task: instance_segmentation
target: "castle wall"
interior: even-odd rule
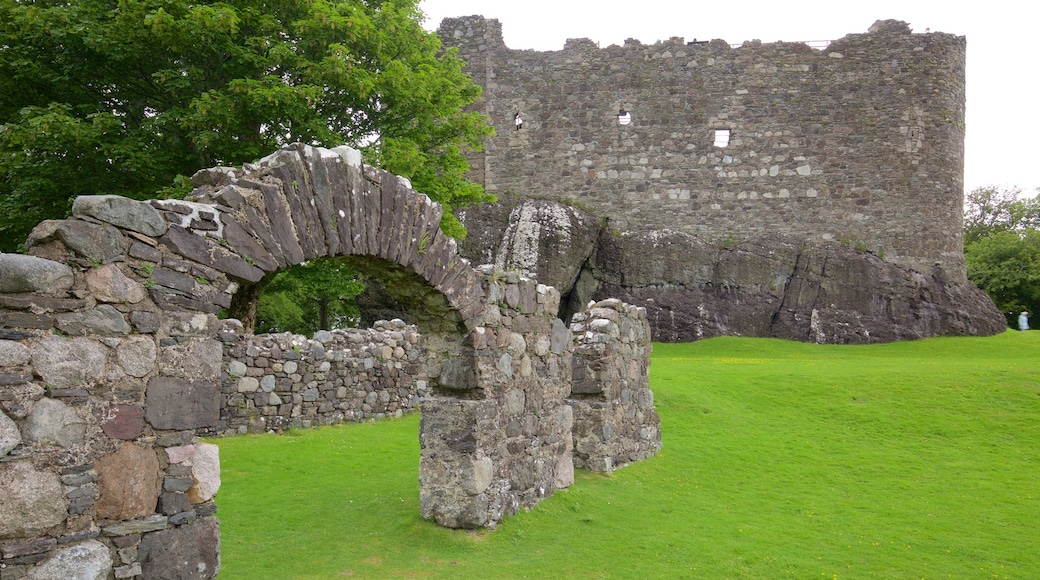
[[[962,239],[965,38],[944,33],[912,34],[905,22],[878,21],[867,34],[850,34],[819,52],[802,43],[746,43],[736,49],[721,40],[688,44],[679,37],[647,46],[631,39],[623,46],[600,47],[588,39],[569,40],[562,51],[511,50],[503,44],[500,23],[477,16],[444,20],[439,31],[447,46],[457,46],[470,74],[486,91],[478,108],[490,116],[497,133],[473,159],[473,176],[493,192],[570,200],[609,220],[608,227],[617,231],[676,230],[707,240],[733,242],[778,234],[853,244],[901,265],[928,272],[938,265],[952,278],[964,278]],[[716,130],[730,131],[726,147],[715,145]],[[523,116],[523,129],[514,129],[515,113]],[[618,121],[621,110],[631,114],[628,125]]]

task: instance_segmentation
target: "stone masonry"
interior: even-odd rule
[[[619,467],[651,457],[660,449],[660,419],[654,409],[652,392],[649,387],[650,331],[645,309],[625,304],[616,298],[589,304],[585,311],[575,314],[570,328],[575,342],[575,349],[572,361],[572,386],[569,400],[574,410],[574,462],[576,467],[608,473]]]
[[[938,265],[963,277],[962,238],[965,38],[945,33],[912,34],[905,22],[879,21],[865,34],[850,34],[817,51],[800,42],[747,42],[736,48],[721,40],[688,43],[678,37],[648,45],[630,39],[622,46],[599,47],[589,39],[569,39],[562,51],[509,50],[497,20],[473,16],[444,20],[438,31],[447,46],[458,47],[470,75],[485,89],[480,109],[491,118],[497,132],[474,157],[475,175],[490,192],[508,192],[525,196],[576,200],[620,231],[674,230],[711,240],[730,238],[737,242],[770,234],[797,235],[815,241],[854,239],[888,260],[926,272]],[[513,115],[523,114],[523,130],[513,130]],[[716,140],[716,131],[728,131],[726,140]]]
[[[459,211],[469,233],[460,250],[466,257],[520,270],[560,289],[565,314],[577,312],[589,301],[615,297],[646,308],[656,340],[685,341],[724,335],[776,337],[815,342],[862,343],[943,335],[986,335],[1003,331],[1007,324],[990,300],[967,280],[962,250],[964,98],[965,38],[943,33],[913,34],[904,22],[878,21],[864,34],[850,34],[819,50],[797,42],[687,42],[677,37],[647,46],[633,39],[621,46],[599,47],[588,39],[569,40],[560,51],[513,50],[504,45],[499,21],[474,16],[444,20],[438,30],[446,46],[457,47],[470,75],[485,89],[477,108],[490,116],[497,131],[483,151],[471,153],[472,177],[499,196],[500,202]],[[515,130],[512,117],[520,112],[524,128]]]
[[[247,335],[231,320],[225,321],[225,371],[222,376],[220,420],[215,427],[205,429],[200,434],[242,434],[326,425],[402,416],[405,412],[418,410],[419,401],[430,394],[426,342],[416,327],[396,319],[392,321],[378,321],[372,329],[318,331],[313,339],[287,333],[257,336]]]
[[[523,507],[530,507],[573,482],[575,413],[571,403],[572,333],[558,318],[560,293],[530,278],[490,266],[474,268],[439,230],[441,208],[397,177],[362,164],[358,151],[292,145],[244,168],[216,168],[193,175],[196,190],[188,200],[140,202],[111,196],[78,197],[70,219],[41,222],[25,244],[29,255],[0,255],[0,568],[4,578],[211,578],[219,572],[219,526],[214,498],[220,486],[218,448],[198,440],[199,435],[365,420],[421,406],[420,494],[422,515],[448,527],[489,527]],[[249,336],[232,320],[218,321],[217,314],[263,279],[287,267],[321,257],[334,257],[381,278],[408,305],[417,327],[393,320],[368,330],[317,334],[312,340],[287,335]],[[658,432],[613,427],[640,442],[618,445],[632,457],[651,455]],[[642,402],[634,407],[621,400],[621,413],[639,412],[650,426],[654,416],[636,379],[629,388]],[[649,347],[636,348],[609,333],[617,352],[645,358]],[[645,320],[645,311],[617,305],[629,317]],[[645,372],[648,359],[624,364]]]

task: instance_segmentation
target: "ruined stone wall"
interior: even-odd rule
[[[245,334],[231,321],[225,324],[224,370],[222,377],[220,420],[214,428],[205,430],[203,434],[242,434],[326,425],[402,416],[406,412],[418,409],[419,400],[429,394],[429,369],[425,338],[416,327],[397,320],[379,321],[370,329],[319,331],[312,339],[287,333],[254,336]]]
[[[597,216],[609,218],[609,230],[640,233],[663,229],[692,234],[705,241],[734,243],[782,234],[814,241],[841,241],[928,274],[939,264],[950,280],[963,280],[962,234],[965,38],[943,33],[912,34],[904,22],[878,21],[867,34],[849,34],[819,52],[802,43],[746,43],[734,49],[727,42],[687,43],[680,37],[647,46],[631,39],[622,46],[599,47],[588,39],[569,40],[562,51],[511,50],[503,44],[500,23],[480,17],[444,19],[439,31],[446,45],[458,47],[476,82],[485,88],[479,108],[491,118],[497,133],[473,160],[474,174],[492,192],[573,200]],[[715,145],[715,130],[730,131],[728,146]],[[524,129],[514,131],[513,118],[520,111]],[[630,114],[630,124],[619,123],[620,109]]]
[[[574,462],[577,467],[597,471],[610,472],[625,465],[652,457],[661,448],[660,419],[654,408],[653,395],[649,387],[650,345],[650,330],[645,309],[626,304],[617,299],[607,299],[589,304],[585,311],[574,314],[570,328],[575,345],[572,367],[572,386],[569,400],[574,410]]]
[[[523,507],[530,507],[573,482],[573,412],[569,402],[572,348],[570,332],[559,319],[560,292],[530,278],[486,266],[474,268],[439,230],[441,208],[397,177],[362,164],[357,151],[291,145],[246,168],[213,168],[192,177],[197,189],[188,200],[142,202],[114,196],[77,197],[71,219],[43,221],[24,246],[30,255],[0,254],[0,563],[3,579],[214,577],[219,569],[219,530],[214,499],[220,484],[217,447],[200,442],[197,434],[248,431],[250,408],[269,426],[356,420],[405,408],[422,395],[420,490],[422,516],[452,527],[491,526]],[[375,273],[406,302],[426,337],[397,321],[363,332],[323,333],[308,341],[286,335],[249,337],[216,315],[267,275],[304,261],[331,256]]]

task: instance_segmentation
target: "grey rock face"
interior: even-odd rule
[[[113,562],[111,554],[106,546],[97,540],[90,540],[79,544],[61,549],[54,555],[37,566],[29,570],[25,578],[29,580],[51,580],[60,578],[79,580],[106,580],[113,569]]]
[[[613,236],[601,241],[596,260],[596,274],[602,281],[594,297],[615,296],[629,303],[645,307],[656,340],[680,342],[725,335],[764,336],[820,343],[864,343],[914,339],[943,335],[988,335],[1002,332],[1007,324],[990,300],[969,282],[953,281],[908,270],[840,244],[815,244],[779,237],[710,250],[684,234]],[[683,245],[692,248],[695,263],[672,248]]]
[[[90,216],[119,227],[154,237],[163,235],[167,231],[168,225],[157,210],[147,203],[115,195],[98,195],[94,196],[78,196],[73,203],[72,212],[73,216]]]
[[[90,260],[106,263],[123,254],[126,246],[126,240],[117,228],[107,225],[101,225],[78,220],[47,220],[35,227],[26,243],[26,248],[54,240],[58,240],[78,254]]]
[[[143,285],[125,276],[116,264],[108,264],[88,271],[84,277],[88,288],[96,299],[102,302],[135,304],[146,298],[146,292]]]
[[[48,471],[37,471],[28,461],[0,463],[0,489],[5,490],[0,496],[0,539],[33,537],[63,522],[67,516],[67,511],[63,488],[57,475]]]
[[[161,348],[160,357],[160,371],[166,376],[176,376],[193,380],[219,380],[222,363],[222,346],[220,342],[212,339],[192,338],[178,344]]]
[[[8,293],[29,292],[56,295],[64,294],[71,288],[74,282],[73,272],[68,266],[54,261],[27,255],[1,253],[0,258],[0,293]]]
[[[31,358],[31,354],[28,348],[19,342],[6,340],[0,340],[0,368],[21,366],[27,363]]]
[[[219,384],[215,381],[198,381],[194,382],[178,378],[164,377],[153,377],[148,383],[146,394],[146,419],[154,428],[177,430],[194,429],[216,425],[219,418]]]
[[[63,313],[55,318],[58,328],[69,335],[78,336],[94,335],[107,336],[125,336],[129,334],[131,329],[123,314],[110,305],[104,304],[91,310]]]
[[[686,233],[666,230],[621,234],[602,230],[588,259],[546,249],[537,251],[538,272],[560,270],[556,260],[577,259],[580,271],[570,284],[557,287],[563,297],[560,315],[566,319],[583,308],[588,301],[612,297],[646,308],[655,341],[681,342],[726,335],[775,337],[826,343],[868,343],[942,335],[987,335],[1002,332],[1006,324],[989,299],[971,284],[954,276],[924,275],[837,243],[812,243],[799,238],[775,236],[740,242],[707,242]],[[513,254],[512,247],[525,247],[516,234],[515,220],[494,205],[466,209],[465,222],[478,233],[460,247],[470,259]],[[517,208],[525,207],[513,198],[505,198]]]
[[[91,386],[102,377],[108,357],[108,348],[95,340],[87,338],[69,339],[51,335],[43,338],[32,350],[32,362],[36,371],[48,385],[58,388],[77,388],[83,386]]]
[[[26,419],[25,426],[25,435],[27,440],[47,444],[51,444],[67,448],[71,447],[83,441],[87,424],[85,420],[76,413],[74,409],[58,400],[47,398],[43,398],[35,404]]]
[[[20,432],[15,423],[4,413],[0,411],[0,457],[6,456],[9,452],[20,444],[22,440]]]
[[[131,337],[118,346],[116,350],[116,360],[126,374],[133,377],[144,377],[156,368],[157,348],[153,339],[144,337]]]
[[[138,552],[144,578],[162,578],[170,580],[193,580],[213,578],[219,571],[219,548],[220,544],[218,524],[215,517],[203,517],[190,524],[150,533],[144,535],[138,548]]]

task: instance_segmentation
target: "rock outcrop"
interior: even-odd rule
[[[937,268],[929,275],[896,265],[849,242],[816,242],[789,236],[770,236],[742,242],[727,240],[706,241],[685,233],[666,230],[636,233],[610,231],[596,216],[559,202],[506,197],[495,204],[469,208],[460,216],[470,233],[460,250],[473,260],[492,261],[538,278],[551,280],[561,292],[561,317],[567,319],[589,301],[612,297],[646,308],[655,341],[681,342],[726,335],[772,337],[821,343],[870,343],[948,335],[990,335],[1004,331],[1007,323],[989,298],[957,272],[948,274]],[[558,216],[570,216],[564,229]],[[569,241],[595,239],[589,244]],[[516,248],[525,248],[520,260]]]

